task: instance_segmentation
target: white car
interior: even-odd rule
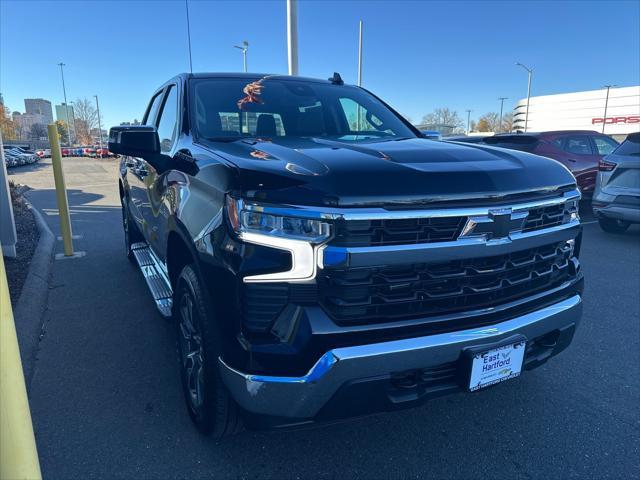
[[[630,134],[625,141],[610,154],[600,161],[594,194],[592,201],[592,207],[602,229],[607,232],[614,233],[621,233],[627,230],[631,223],[640,223],[640,132]]]

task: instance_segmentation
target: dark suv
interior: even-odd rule
[[[127,254],[139,267],[161,314],[175,321],[183,389],[191,417],[201,431],[221,436],[237,431],[242,420],[252,427],[292,426],[412,406],[430,397],[460,390],[475,391],[519,376],[522,371],[537,367],[568,346],[581,316],[583,279],[578,259],[582,234],[576,206],[580,197],[573,176],[555,161],[523,152],[429,141],[380,99],[361,88],[345,85],[337,74],[327,81],[285,76],[237,74],[182,74],[165,83],[151,98],[142,125],[111,128],[109,150],[121,154],[120,189]]]
[[[585,197],[592,197],[595,186],[595,181],[598,170],[598,164],[603,157],[609,154],[618,146],[618,142],[606,135],[593,131],[568,130],[566,131],[552,131],[536,133],[516,134],[501,134],[491,137],[484,138],[483,142],[489,145],[519,150],[551,158],[560,162],[570,170],[576,178],[578,186]]]

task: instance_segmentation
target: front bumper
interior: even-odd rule
[[[338,408],[351,412],[354,401],[365,404],[371,400],[367,397],[344,394],[345,389],[354,392],[352,387],[369,383],[385,384],[378,392],[388,392],[388,404],[402,404],[391,388],[393,378],[410,371],[436,371],[448,368],[459,372],[464,369],[461,364],[464,350],[471,347],[482,346],[488,348],[514,336],[524,336],[528,343],[528,355],[525,361],[525,369],[531,369],[567,347],[581,316],[582,306],[581,296],[577,294],[559,302],[497,324],[480,328],[391,341],[332,349],[321,357],[306,375],[298,377],[257,375],[240,372],[219,359],[221,377],[237,403],[248,413],[289,420],[292,424],[316,419],[324,415],[329,407],[335,407],[338,399]],[[466,380],[457,374],[454,387],[464,388]],[[441,393],[452,388],[439,388]],[[412,400],[421,395],[408,396]]]

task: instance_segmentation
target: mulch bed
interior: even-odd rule
[[[16,258],[5,257],[4,260],[7,273],[8,283],[12,305],[15,307],[20,295],[23,285],[28,273],[31,260],[39,239],[39,235],[36,223],[33,214],[27,206],[24,197],[18,192],[18,186],[10,182],[9,186],[11,194],[17,234],[17,241],[16,248],[17,254]]]

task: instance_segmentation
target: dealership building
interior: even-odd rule
[[[640,131],[640,86],[610,88],[607,101],[607,88],[603,89],[561,94],[538,96],[532,96],[530,100],[527,127],[527,131],[574,130],[590,130],[603,131],[608,134],[623,137],[630,133]],[[513,131],[524,131],[527,105],[527,98],[518,101],[514,111]]]

